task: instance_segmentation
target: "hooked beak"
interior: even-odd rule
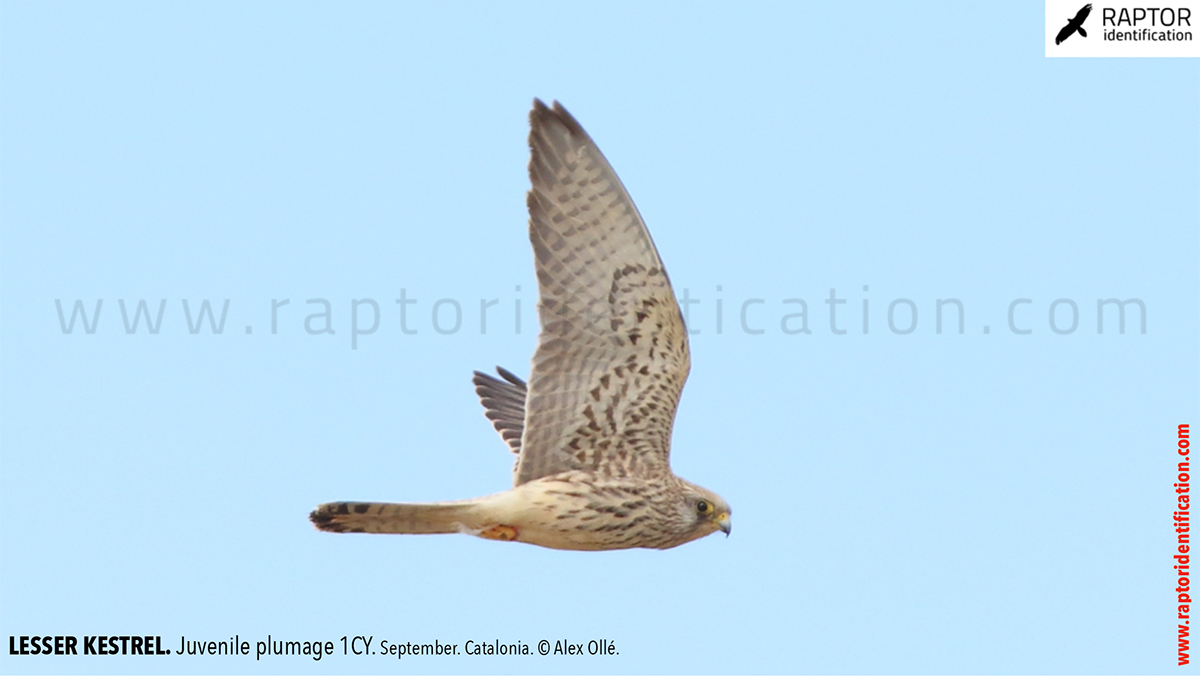
[[[730,515],[727,513],[722,513],[714,520],[720,530],[725,533],[727,537],[731,534],[731,524]]]

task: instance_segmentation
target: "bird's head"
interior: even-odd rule
[[[685,481],[680,508],[686,522],[693,525],[695,539],[719,530],[728,536],[731,532],[731,508],[725,500],[712,491]]]

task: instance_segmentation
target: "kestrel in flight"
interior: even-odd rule
[[[1060,44],[1076,32],[1086,39],[1087,33],[1082,25],[1089,15],[1092,9],[1092,4],[1089,3],[1080,9],[1074,17],[1068,20],[1068,24],[1059,31],[1056,37],[1055,44]]]
[[[691,366],[686,327],[663,264],[635,205],[600,150],[576,120],[556,101],[551,108],[536,99],[530,114],[529,228],[539,289],[538,313],[541,326],[528,385],[501,368],[499,379],[477,372],[473,380],[488,418],[517,456],[513,489],[469,500],[417,504],[337,502],[320,505],[309,517],[320,530],[339,532],[427,534],[460,533],[569,550],[607,550],[639,547],[669,549],[717,531],[730,532],[730,506],[717,494],[674,475],[669,464],[671,431],[679,397]]]

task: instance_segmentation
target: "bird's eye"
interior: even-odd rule
[[[706,501],[702,500],[697,503],[697,508],[698,512],[702,514],[706,513],[711,510],[711,506]]]

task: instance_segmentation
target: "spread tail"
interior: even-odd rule
[[[323,504],[310,513],[309,518],[318,529],[331,532],[421,534],[456,533],[477,530],[477,502],[473,500],[450,502],[415,504],[356,502],[335,502]]]

